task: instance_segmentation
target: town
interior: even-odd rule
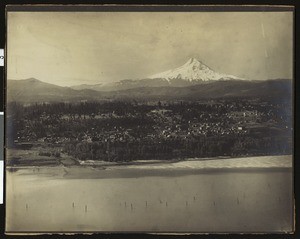
[[[39,149],[39,155],[61,157],[62,152],[80,161],[95,160],[117,162],[156,159],[160,160],[171,159],[182,159],[194,157],[241,156],[291,154],[292,150],[292,110],[290,101],[276,101],[268,99],[227,99],[192,101],[171,100],[167,101],[118,101],[84,102],[72,103],[68,102],[60,103],[48,103],[25,105],[10,102],[7,128],[9,135],[8,148],[15,148],[44,146],[44,150]]]

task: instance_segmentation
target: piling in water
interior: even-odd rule
[[[28,210],[28,204],[26,204],[26,210]]]
[[[166,201],[166,206],[167,208],[168,204]]]
[[[188,206],[188,202],[186,200],[186,206]]]
[[[87,212],[87,205],[85,205],[85,212]]]
[[[133,210],[133,206],[131,202],[131,210]]]
[[[73,209],[75,206],[74,201],[72,204]]]

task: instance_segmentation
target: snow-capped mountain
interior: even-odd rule
[[[148,77],[150,79],[165,79],[169,81],[171,80],[178,79],[189,81],[189,82],[194,81],[205,81],[218,80],[222,80],[243,79],[238,77],[231,75],[224,74],[216,72],[200,61],[194,58],[190,58],[185,64],[177,68],[153,75]]]
[[[191,86],[199,84],[205,84],[220,80],[244,80],[244,79],[231,75],[224,74],[216,72],[200,61],[194,58],[190,58],[185,64],[177,68],[153,75],[145,78],[137,79],[129,79],[121,80],[117,82],[104,83],[100,83],[95,85],[90,85],[82,84],[84,85],[71,86],[71,88],[76,90],[89,89],[108,92],[109,91],[124,90],[137,88],[152,87],[184,87]]]

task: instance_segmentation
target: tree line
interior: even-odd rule
[[[77,142],[75,141],[65,144],[63,148],[64,152],[80,160],[96,160],[120,162],[124,161],[143,160],[148,160],[155,159],[160,160],[177,159],[199,157],[236,156],[245,156],[287,154],[292,154],[292,144],[287,137],[266,137],[254,139],[246,136],[247,137],[219,137],[201,138],[189,140],[177,140],[149,141],[123,142]]]

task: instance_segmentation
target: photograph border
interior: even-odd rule
[[[228,6],[220,5],[204,5],[198,5],[194,6],[188,5],[181,6],[153,5],[149,6],[143,5],[117,5],[111,6],[101,5],[74,5],[70,6],[64,5],[7,5],[6,12],[16,11],[26,11],[39,12],[58,11],[65,12],[70,11],[93,12],[97,9],[97,12],[102,11],[111,11],[122,12],[139,11],[152,12],[154,9],[162,12],[166,11],[171,12],[182,12],[191,11],[197,12],[201,11],[205,12],[209,11],[213,12],[217,9],[217,11],[255,11],[264,11],[268,12],[279,11],[293,11],[294,19],[294,30],[296,19],[294,6],[277,5],[279,6],[271,5],[255,6],[251,5],[237,6],[232,5]],[[79,233],[75,232],[32,232],[34,233],[23,232],[27,235],[36,235],[59,234],[72,235],[76,234],[91,235],[91,233],[108,235],[106,233],[117,234],[120,232],[108,232],[96,231],[94,232],[85,232]],[[160,233],[145,232],[146,234],[166,235],[170,236],[174,234],[179,235],[207,235],[208,233]],[[293,80],[294,94],[292,95],[295,105],[297,100],[296,91],[296,83],[295,81],[296,77],[294,76]],[[209,233],[210,234],[216,236],[221,235],[231,235],[235,236],[239,234],[245,234],[243,233]],[[294,167],[298,166],[295,163],[296,153],[294,152],[293,158]],[[295,179],[297,173],[295,167],[293,174]],[[6,84],[7,76],[5,76],[5,82],[4,86],[6,91]],[[274,233],[285,237],[284,233]],[[295,146],[296,135],[294,135],[293,140]],[[295,61],[294,62],[293,70],[295,76]],[[142,233],[128,232],[136,235]],[[296,193],[295,182],[294,184],[294,193]],[[295,49],[296,44],[295,39],[293,43]],[[296,129],[296,119],[293,123]],[[265,235],[269,233],[257,233]],[[4,108],[6,105],[6,96],[5,99],[5,103]],[[297,115],[295,111],[293,115]],[[297,149],[294,146],[294,151]],[[295,59],[295,55],[292,57]],[[4,67],[7,67],[6,63]],[[21,234],[18,231],[17,234]],[[7,233],[8,236],[11,233]],[[253,237],[253,234],[249,235]],[[247,238],[251,238],[248,235]],[[295,106],[294,109],[296,111]],[[294,227],[296,227],[295,223]],[[294,34],[295,36],[295,29]]]

